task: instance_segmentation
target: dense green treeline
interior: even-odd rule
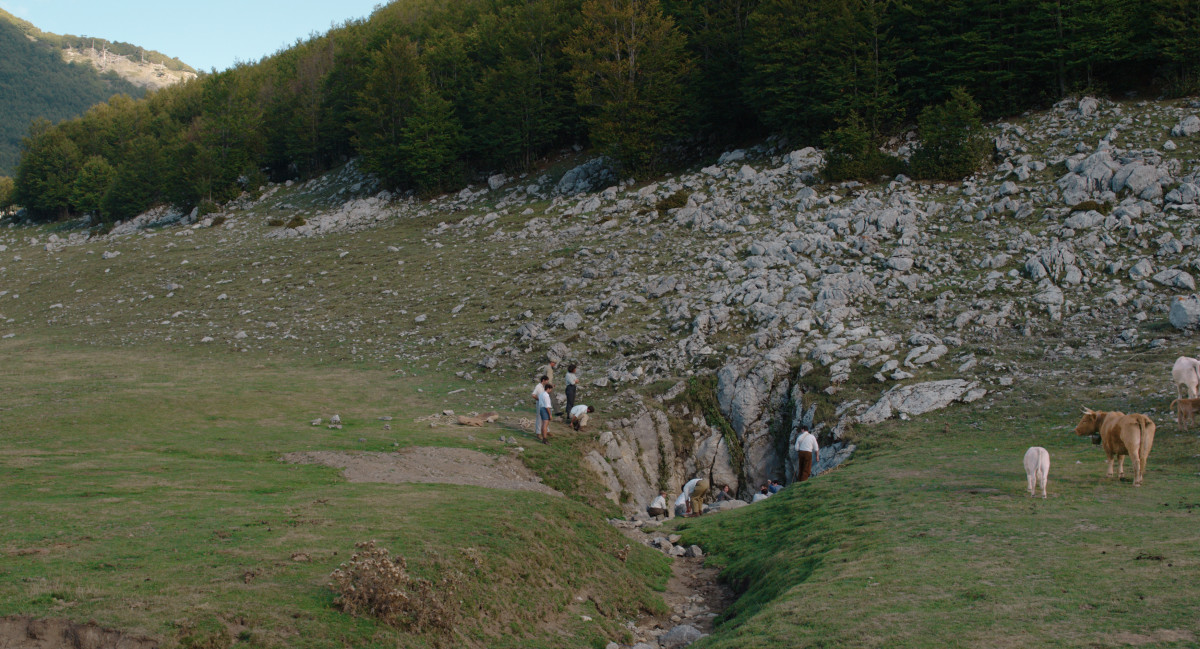
[[[161,201],[185,205],[224,200],[260,182],[316,174],[355,155],[390,188],[426,192],[455,188],[480,171],[528,169],[548,153],[570,143],[588,143],[635,175],[685,160],[697,151],[777,132],[799,143],[839,137],[859,149],[915,121],[931,106],[978,106],[986,118],[1016,113],[1077,92],[1193,92],[1200,77],[1200,2],[1193,0],[905,0],[461,0],[401,0],[378,9],[370,19],[345,25],[262,60],[157,92],[141,102],[118,98],[69,123],[34,128],[16,178],[16,200],[41,219],[94,210],[108,220],[125,218]],[[921,162],[940,176],[962,167],[959,162],[928,159]],[[926,111],[927,133],[938,113]]]
[[[89,107],[105,100],[117,93],[126,93],[139,98],[146,92],[112,74],[101,75],[89,66],[65,63],[54,48],[29,40],[13,25],[0,20],[0,174],[8,174],[16,167],[21,149],[21,140],[27,134],[31,120],[38,116],[57,121],[81,115]]]

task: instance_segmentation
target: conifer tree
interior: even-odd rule
[[[572,74],[578,103],[589,111],[585,120],[591,142],[631,170],[646,170],[659,162],[663,145],[684,130],[680,121],[684,114],[685,84],[692,64],[684,48],[684,40],[671,19],[665,16],[657,0],[586,0],[582,7],[582,23],[565,49],[573,62]]]
[[[418,101],[400,133],[397,150],[400,155],[405,182],[419,191],[425,193],[452,185],[461,174],[459,162],[462,144],[462,131],[453,113],[452,105],[431,91],[426,91]]]
[[[750,34],[749,23],[761,0],[709,0],[701,3],[690,0],[664,0],[665,11],[674,18],[687,41],[687,47],[696,62],[696,72],[691,84],[689,100],[696,101],[698,126],[718,141],[734,141],[755,134],[761,126],[741,87],[749,68],[746,53],[746,45]]]
[[[408,119],[415,111],[416,106],[424,91],[425,73],[417,57],[415,45],[407,39],[394,37],[370,55],[370,67],[366,74],[364,86],[357,96],[354,110],[355,120],[355,146],[363,158],[364,168],[375,174],[391,189],[403,186],[406,180],[405,153],[402,149],[404,128]]]
[[[1152,23],[1157,27],[1154,38],[1142,40],[1152,44],[1152,49],[1159,52],[1167,62],[1166,80],[1172,93],[1179,95],[1197,92],[1200,88],[1200,3],[1193,0],[1155,0],[1151,3],[1153,15]]]
[[[832,127],[838,119],[855,112],[876,135],[900,116],[888,19],[895,3],[888,0],[764,0],[750,20],[751,33],[747,53],[749,68],[744,84],[746,95],[769,128],[792,135],[809,138]]]

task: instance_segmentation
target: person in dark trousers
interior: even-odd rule
[[[566,400],[566,406],[564,412],[564,419],[569,422],[572,409],[575,404],[578,380],[576,373],[577,365],[573,363],[568,365],[565,390]]]
[[[801,482],[808,480],[814,463],[819,462],[819,447],[816,439],[806,426],[801,426],[795,445],[795,450],[797,454],[797,472],[796,481]]]

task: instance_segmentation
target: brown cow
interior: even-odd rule
[[[1189,428],[1197,412],[1200,412],[1200,398],[1194,398],[1188,399],[1180,398],[1172,402],[1170,407],[1176,414],[1178,427],[1182,431],[1185,427]]]
[[[1112,478],[1114,459],[1119,459],[1119,478],[1123,478],[1123,466],[1126,454],[1131,457],[1135,473],[1134,486],[1141,486],[1144,478],[1145,465],[1153,443],[1155,425],[1149,417],[1141,414],[1126,415],[1120,412],[1094,411],[1083,407],[1084,415],[1074,430],[1079,437],[1099,432],[1102,444],[1107,456],[1107,477]]]

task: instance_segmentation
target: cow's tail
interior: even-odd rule
[[[1137,455],[1132,458],[1135,463],[1135,469],[1137,469],[1140,464],[1141,459],[1145,454],[1145,442],[1146,436],[1145,417],[1137,417],[1137,424],[1139,429]]]
[[[1193,363],[1191,367],[1192,367],[1193,372],[1196,376],[1196,385],[1200,387],[1200,363]],[[1190,394],[1187,396],[1191,397],[1194,395]]]
[[[1179,414],[1179,408],[1178,406],[1180,399],[1176,398],[1178,399],[1172,401],[1170,405],[1170,410],[1178,416]]]

